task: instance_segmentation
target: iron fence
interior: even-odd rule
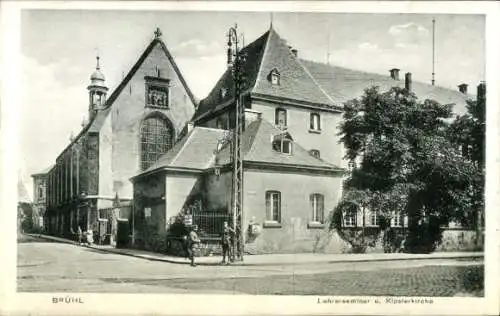
[[[201,236],[219,236],[223,232],[224,222],[228,222],[231,227],[232,220],[232,216],[227,213],[205,211],[203,212],[197,212],[193,214],[193,224],[198,226],[198,231]]]

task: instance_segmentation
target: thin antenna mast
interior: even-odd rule
[[[327,50],[327,63],[329,66],[330,62],[330,44],[331,38],[330,29],[328,32]]]
[[[435,85],[435,18],[433,18],[432,23],[433,23],[432,30],[432,85]]]

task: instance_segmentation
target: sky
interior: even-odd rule
[[[87,116],[88,101],[87,86],[96,63],[95,56],[99,53],[101,67],[111,94],[153,38],[155,29],[159,27],[163,33],[162,38],[173,56],[194,95],[199,99],[205,97],[222,74],[226,66],[227,29],[236,23],[245,43],[250,43],[268,30],[271,21],[278,34],[297,50],[300,58],[326,63],[329,55],[329,64],[388,75],[391,68],[400,68],[402,73],[411,72],[415,81],[430,82],[432,69],[432,18],[436,18],[435,39],[436,65],[436,85],[457,89],[457,84],[468,83],[472,93],[480,81],[485,80],[485,21],[483,15],[465,15],[316,13],[216,12],[76,10],[24,10],[21,17],[21,85],[23,89],[20,114],[20,172],[31,196],[32,184],[30,175],[50,166],[68,143],[71,134],[76,135],[81,129],[81,123]]]

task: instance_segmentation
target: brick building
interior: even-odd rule
[[[328,215],[342,196],[342,181],[347,167],[337,129],[342,118],[342,108],[345,101],[361,96],[366,88],[377,84],[383,90],[395,86],[401,86],[414,91],[420,99],[433,99],[443,104],[453,104],[456,112],[463,113],[469,96],[463,87],[456,91],[419,82],[412,82],[411,73],[406,73],[402,81],[399,77],[399,69],[391,69],[386,76],[347,69],[300,59],[298,50],[291,47],[272,28],[242,49],[247,61],[242,65],[246,78],[242,99],[245,105],[245,131],[242,139],[244,176],[243,209],[243,225],[247,251],[254,253],[315,251],[341,252],[346,245],[337,235],[328,231]],[[218,81],[207,97],[201,101],[192,120],[188,135],[148,169],[132,178],[136,208],[136,232],[139,239],[162,238],[169,230],[176,217],[193,211],[227,214],[231,208],[231,175],[228,133],[234,126],[234,82],[229,68]],[[377,226],[377,220],[373,214],[366,214],[368,225]],[[200,222],[201,229],[214,230]],[[405,225],[398,218],[393,225]],[[152,241],[142,240],[146,248]]]
[[[117,216],[127,218],[128,214],[114,214],[110,217],[109,212],[101,212],[115,206],[117,202],[129,205],[132,198],[132,183],[128,180],[138,172],[147,168],[161,155],[169,150],[178,140],[195,110],[195,99],[161,37],[161,32],[157,30],[154,38],[115,90],[109,96],[98,56],[96,68],[90,78],[90,83],[87,88],[89,95],[89,118],[76,137],[71,138],[70,144],[56,157],[55,165],[46,173],[47,189],[47,211],[45,215],[46,229],[52,234],[69,236],[77,232],[79,226],[84,230],[88,229],[97,230],[99,218],[115,220]]]

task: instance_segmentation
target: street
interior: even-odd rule
[[[482,282],[484,265],[482,261],[447,259],[423,260],[408,260],[384,262],[335,263],[263,266],[203,266],[191,267],[187,264],[178,264],[159,262],[104,252],[68,244],[44,241],[31,237],[24,237],[18,245],[18,292],[76,292],[131,293],[248,294],[276,295],[375,295],[398,296],[453,296],[458,295],[483,296]]]

